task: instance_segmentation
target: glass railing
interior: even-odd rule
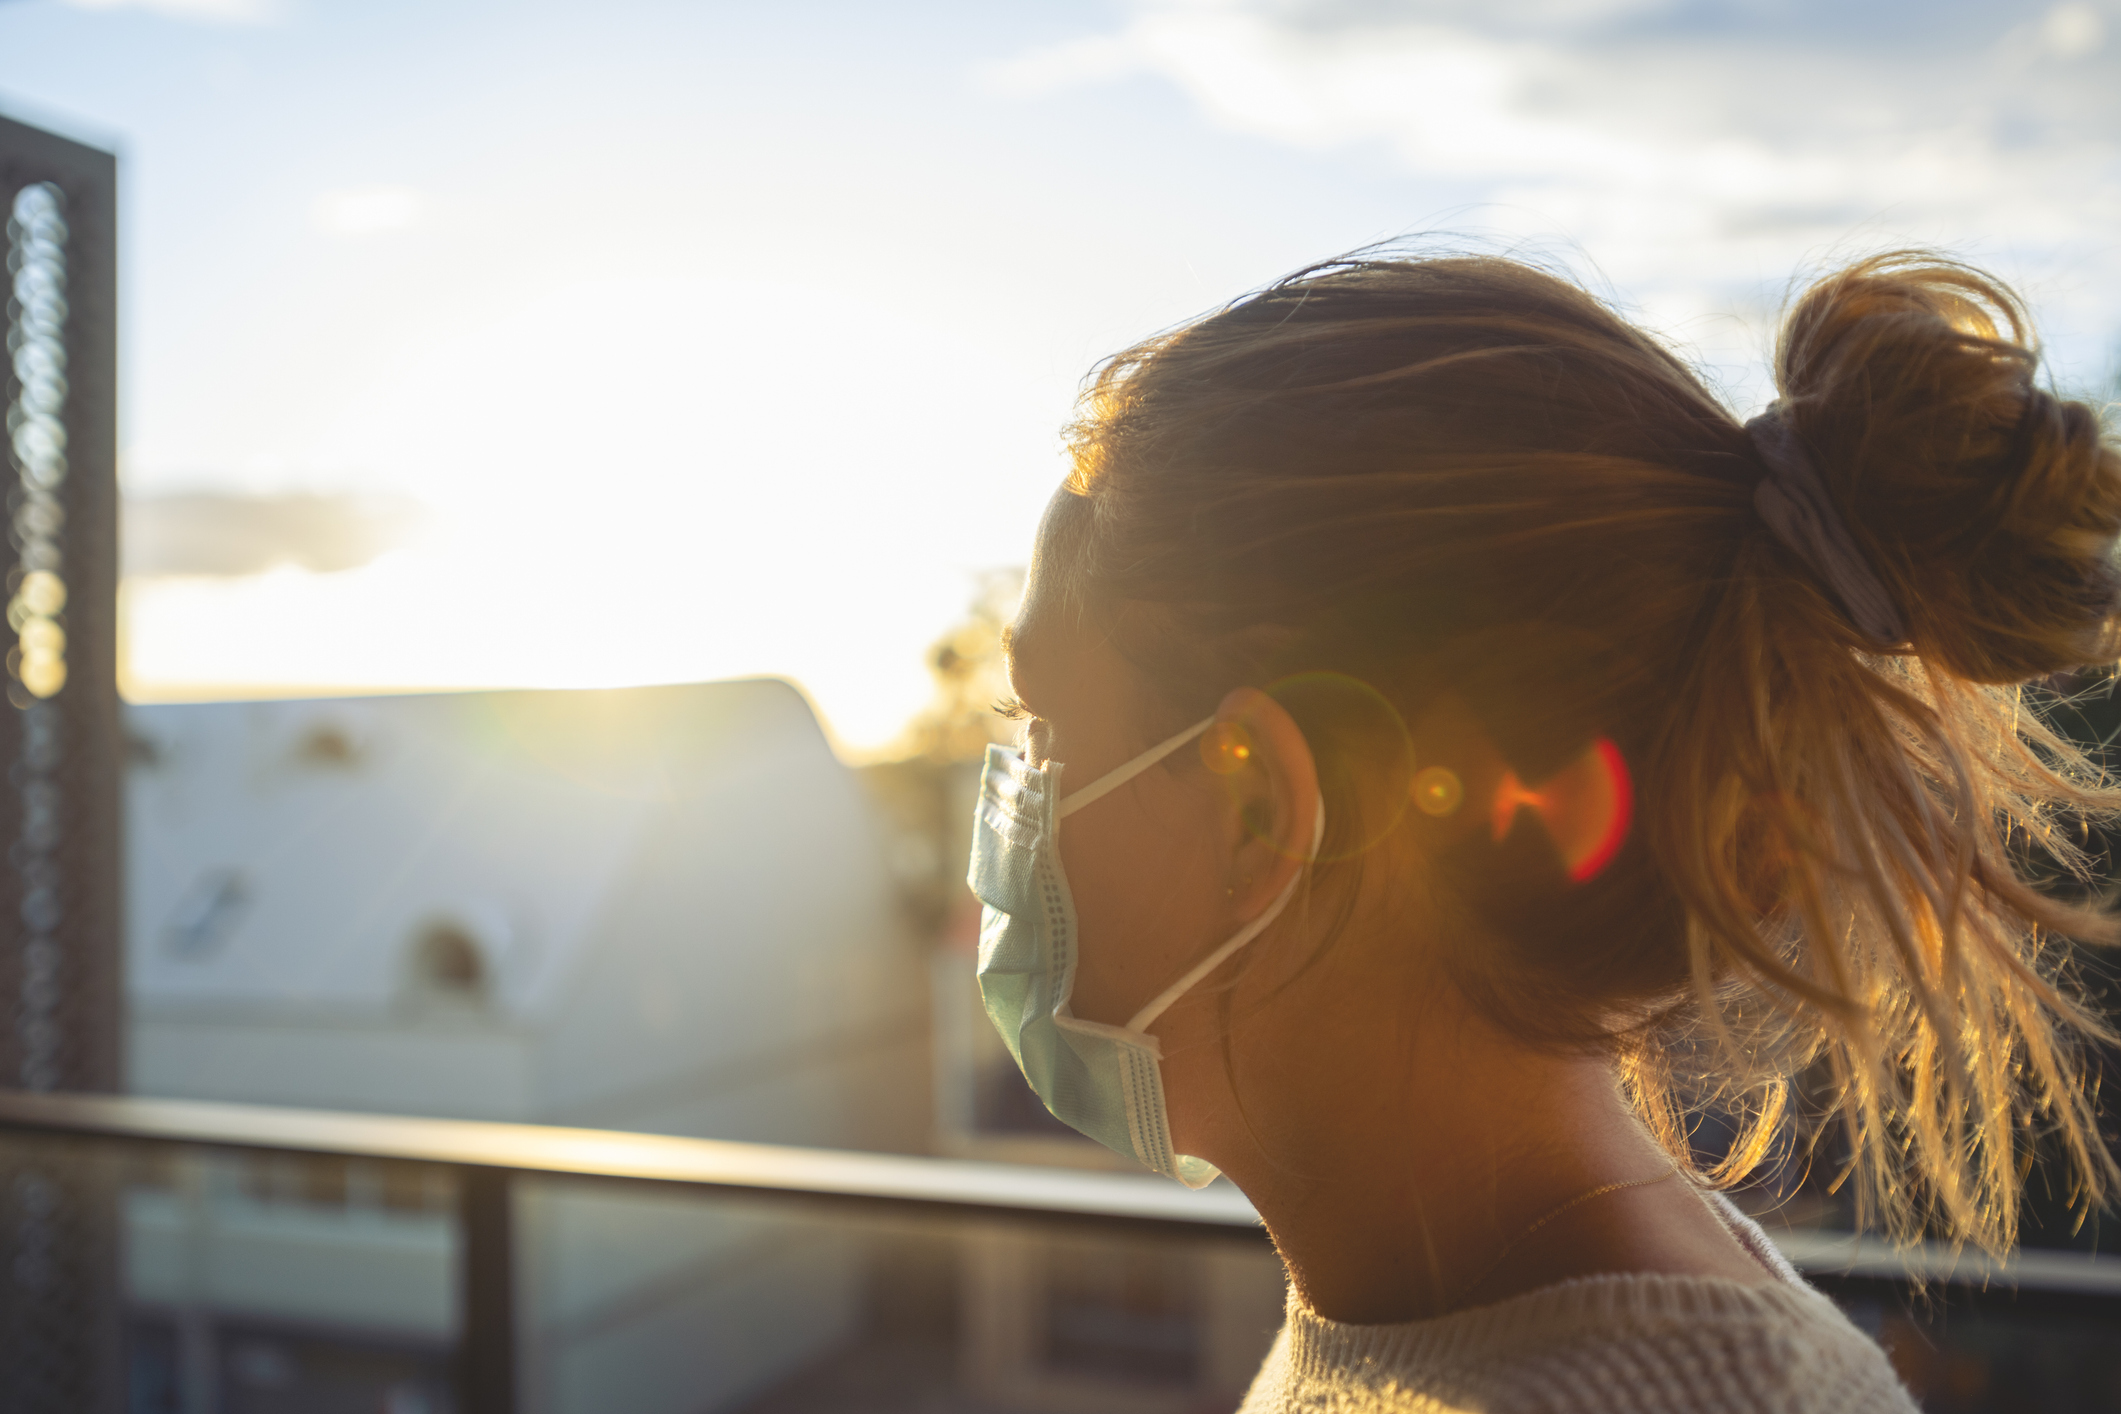
[[[1245,1199],[1223,1184],[1194,1194],[1150,1177],[568,1129],[139,1099],[0,1094],[0,1354],[16,1409],[174,1414],[664,1414],[809,1414],[1066,1414],[1072,1410],[1183,1414],[1234,1408],[1279,1325],[1284,1289],[1279,1265]],[[2121,1259],[2076,1252],[2031,1252],[2000,1268],[1930,1249],[1904,1253],[1830,1232],[1783,1231],[1784,1249],[1887,1346],[1933,1410],[2114,1408],[2121,1374]]]

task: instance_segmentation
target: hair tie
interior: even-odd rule
[[[1824,580],[1840,603],[1849,622],[1876,647],[1887,650],[1905,643],[1907,636],[1902,619],[1888,591],[1854,541],[1821,476],[1789,422],[1787,405],[1779,400],[1747,423],[1744,429],[1768,472],[1754,491],[1754,509],[1776,537]]]

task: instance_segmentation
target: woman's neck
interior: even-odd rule
[[[1234,1122],[1212,1125],[1215,1161],[1254,1202],[1287,1263],[1298,1295],[1328,1319],[1365,1324],[1432,1317],[1580,1276],[1612,1272],[1651,1272],[1772,1281],[1682,1177],[1642,1184],[1673,1173],[1673,1162],[1635,1118],[1607,1060],[1512,1045],[1485,1021],[1464,1012],[1410,1022],[1391,989],[1371,986],[1372,997],[1342,990],[1330,1027],[1307,1026],[1299,1035],[1236,1035],[1235,1065],[1217,1065]],[[1528,1236],[1531,1226],[1582,1194],[1624,1183],[1562,1212]],[[1211,1084],[1196,1057],[1188,1078]],[[1266,1007],[1262,1019],[1303,1014]],[[1246,1055],[1272,1059],[1271,1064],[1245,1064]]]
[[[1518,1285],[1497,1264],[1522,1250],[1511,1246],[1540,1216],[1600,1185],[1656,1176],[1671,1165],[1628,1114],[1603,1064],[1578,1060],[1554,1064],[1542,1085],[1499,1086],[1472,1064],[1436,1088],[1438,1101],[1393,1130],[1368,1129],[1362,1142],[1335,1151],[1308,1145],[1301,1167],[1232,1174],[1259,1208],[1305,1304],[1330,1319],[1359,1323],[1402,1321],[1446,1313],[1477,1300],[1496,1300]],[[1540,1234],[1549,1240],[1579,1237],[1583,1224],[1564,1224],[1571,1212]]]

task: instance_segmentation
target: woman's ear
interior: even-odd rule
[[[1223,700],[1200,745],[1204,761],[1229,789],[1232,807],[1226,867],[1233,915],[1247,921],[1272,904],[1306,862],[1312,860],[1321,800],[1315,761],[1302,731],[1282,705],[1262,690],[1246,687],[1233,690]]]

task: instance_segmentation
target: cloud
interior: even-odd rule
[[[419,503],[400,497],[315,494],[240,495],[215,491],[127,495],[121,505],[122,572],[129,577],[251,575],[289,564],[320,573],[342,572],[363,566],[411,541],[422,528],[426,513]]]
[[[1132,77],[1173,85],[1214,125],[1301,150],[1374,150],[1407,174],[1479,192],[1500,221],[1576,240],[1620,286],[1681,314],[1726,306],[1743,290],[1766,291],[1840,244],[1915,239],[2010,255],[2070,286],[2100,286],[2105,329],[2121,328],[2121,264],[2109,236],[2121,223],[2121,62],[2107,42],[2117,4],[1883,3],[1857,11],[1821,0],[1757,0],[1743,7],[1664,0],[1401,0],[1137,0],[1119,28],[995,63],[978,76],[987,90],[1042,97]]]
[[[89,10],[138,9],[183,19],[225,24],[254,24],[269,23],[279,18],[284,10],[281,0],[62,0],[66,5]]]
[[[424,204],[419,193],[407,187],[380,185],[333,190],[319,194],[310,204],[311,223],[318,229],[333,235],[363,237],[407,228],[417,223],[423,214]]]

